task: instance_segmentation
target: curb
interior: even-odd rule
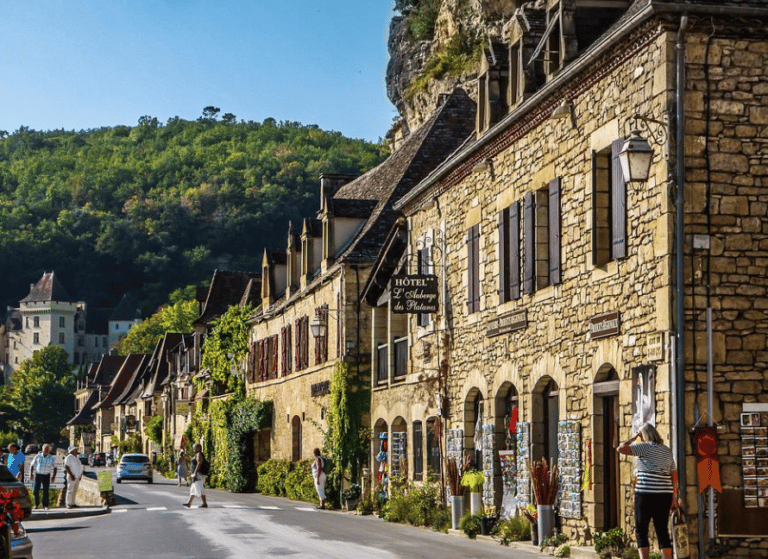
[[[46,511],[34,510],[31,516],[22,520],[24,524],[31,522],[46,520],[68,518],[77,518],[103,515],[112,512],[108,506],[102,507],[79,507],[75,509],[54,509]]]

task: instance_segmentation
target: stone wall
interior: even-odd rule
[[[707,342],[706,329],[706,307],[711,307],[713,328],[712,342],[714,403],[709,413],[718,426],[721,478],[724,489],[743,489],[739,419],[745,403],[768,403],[768,348],[765,341],[768,330],[768,196],[768,37],[751,33],[738,25],[717,21],[714,37],[710,22],[690,34],[687,47],[686,120],[686,285],[687,333],[685,342],[686,364],[686,424],[691,427],[696,421],[694,404],[698,404],[699,414],[707,412],[706,385]],[[740,546],[729,552],[734,557],[764,557],[768,543],[764,537],[760,541],[727,540],[722,543]],[[696,509],[696,461],[688,439],[687,452],[688,505],[690,510]],[[692,249],[694,234],[709,239],[710,249]],[[768,516],[768,509],[764,509],[756,509]]]
[[[669,109],[672,91],[668,61],[673,54],[673,36],[659,27],[649,26],[629,41],[632,53],[623,45],[585,70],[568,85],[574,120],[540,118],[534,106],[496,140],[507,146],[462,179],[434,186],[438,204],[409,208],[411,243],[430,228],[445,228],[445,290],[447,295],[436,318],[440,328],[449,331],[452,347],[448,379],[450,407],[446,428],[465,428],[465,448],[472,446],[474,399],[479,391],[484,401],[484,423],[495,423],[497,435],[504,436],[504,399],[512,385],[519,392],[520,420],[532,422],[533,459],[540,457],[547,437],[541,393],[549,379],[558,385],[559,419],[579,421],[583,438],[592,439],[602,450],[602,435],[597,427],[595,396],[591,387],[612,369],[618,379],[619,437],[629,436],[632,412],[632,367],[646,363],[646,336],[670,330],[671,220],[667,163],[657,149],[650,181],[638,187],[627,186],[628,257],[595,268],[592,263],[592,152],[607,149],[615,139],[628,134],[628,120],[636,110],[662,121]],[[562,284],[543,288],[510,302],[499,301],[498,213],[527,193],[544,187],[555,177],[561,177]],[[595,483],[584,494],[581,520],[563,520],[563,531],[576,539],[583,539],[602,526],[602,480],[596,476]],[[479,272],[481,292],[479,312],[468,313],[467,230],[480,224]],[[657,364],[656,419],[663,436],[670,435],[668,354]],[[632,502],[629,459],[620,459],[620,527],[632,534]],[[591,339],[587,332],[590,319],[605,312],[620,312],[620,333],[600,339]],[[527,325],[519,330],[495,336],[487,336],[488,320],[518,310],[527,312]],[[428,373],[412,355],[413,375]]]

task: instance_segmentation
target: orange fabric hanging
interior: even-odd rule
[[[696,443],[697,461],[697,465],[700,493],[710,486],[719,492],[722,492],[719,468],[718,443],[718,438],[716,426],[705,426],[694,428]]]

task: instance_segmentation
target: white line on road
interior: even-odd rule
[[[145,510],[149,511],[162,511],[167,510],[167,507],[150,507]]]
[[[236,509],[242,509],[249,508],[249,507],[245,505],[235,504],[225,504],[224,503],[223,508]]]
[[[295,510],[304,511],[308,511],[313,512],[317,509],[313,508],[307,507],[295,507]]]
[[[111,512],[114,513],[124,513],[128,511],[128,509],[111,509]]]
[[[276,506],[259,506],[256,508],[263,510],[284,510]]]

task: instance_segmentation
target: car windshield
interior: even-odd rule
[[[126,455],[121,458],[121,462],[126,463],[144,463],[149,462],[149,458],[144,455]]]
[[[0,465],[0,483],[15,482],[19,482],[16,478],[5,465]]]

